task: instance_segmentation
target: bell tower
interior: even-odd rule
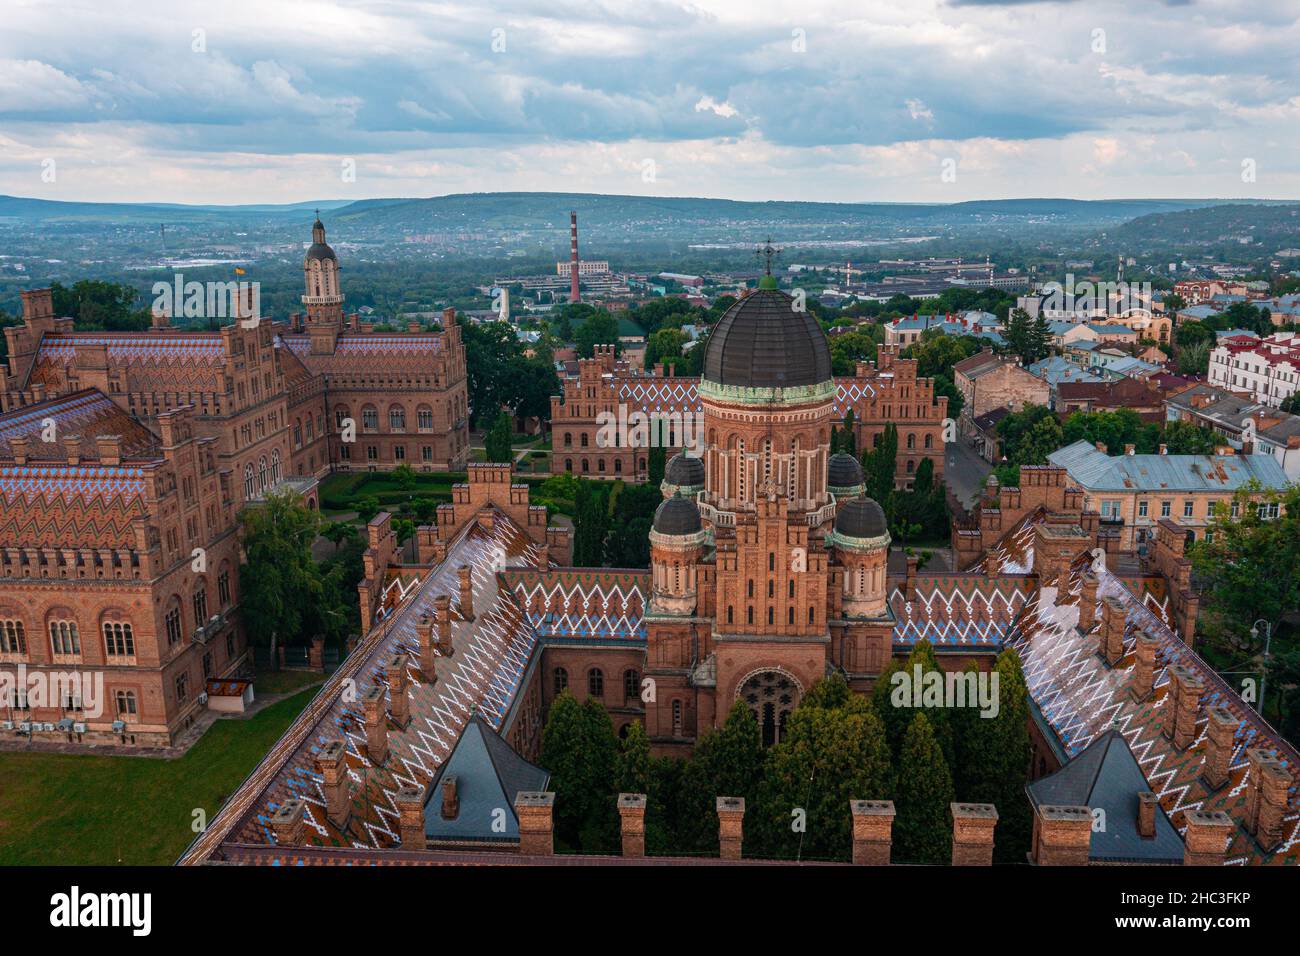
[[[312,243],[304,259],[305,294],[301,297],[307,312],[307,327],[311,342],[311,353],[315,355],[332,354],[343,326],[343,297],[339,280],[339,266],[336,254],[326,241],[325,227],[318,216],[312,227]]]

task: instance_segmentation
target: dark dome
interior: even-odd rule
[[[654,514],[653,529],[658,533],[668,535],[688,535],[698,533],[702,527],[700,512],[694,502],[679,496],[674,496],[661,503]]]
[[[856,487],[864,484],[864,475],[861,465],[855,457],[844,452],[840,452],[830,456],[828,463],[828,483],[829,487],[847,488]]]
[[[815,385],[832,379],[831,357],[825,334],[811,313],[795,311],[792,296],[775,289],[758,289],[726,310],[709,337],[704,360],[703,379],[726,386],[765,388],[780,388]]]
[[[670,485],[694,487],[703,485],[705,481],[705,466],[702,459],[689,456],[682,452],[673,456],[668,463],[665,475],[665,479]]]
[[[314,260],[332,260],[337,261],[337,257],[332,247],[325,243],[313,243],[306,252],[305,260],[309,261]]]
[[[857,538],[875,538],[887,534],[887,523],[881,506],[873,499],[866,497],[859,497],[848,500],[840,506],[835,523],[835,531],[841,535]]]

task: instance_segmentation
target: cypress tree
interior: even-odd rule
[[[896,856],[901,862],[939,864],[950,863],[951,841],[950,805],[954,797],[951,773],[926,712],[916,711],[904,737],[899,761],[895,802],[897,814],[894,827]]]

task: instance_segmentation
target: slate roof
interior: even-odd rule
[[[1053,774],[1031,782],[1025,787],[1033,805],[1082,806],[1104,811],[1105,826],[1093,828],[1089,858],[1092,862],[1110,863],[1182,864],[1185,845],[1162,806],[1156,805],[1154,837],[1144,838],[1136,830],[1140,792],[1152,792],[1143,773],[1122,734],[1112,729],[1102,734],[1080,753]]]
[[[1115,491],[1188,492],[1233,492],[1255,479],[1265,488],[1282,489],[1289,483],[1281,465],[1270,455],[1166,455],[1152,454],[1111,456],[1101,452],[1091,443],[1081,440],[1051,453],[1048,458],[1050,464],[1065,467],[1071,480],[1091,492]]]
[[[442,762],[432,780],[425,804],[425,833],[430,840],[496,843],[517,841],[519,837],[518,819],[513,805],[518,792],[545,791],[551,774],[516,754],[482,717],[475,712],[470,717],[448,758]],[[451,820],[442,816],[442,783],[450,777],[455,777],[459,813]],[[494,829],[494,816],[504,809],[503,829]]]

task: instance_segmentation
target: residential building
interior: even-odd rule
[[[1214,431],[1226,443],[1241,451],[1273,455],[1290,481],[1300,480],[1300,416],[1289,414],[1218,386],[1198,384],[1167,396],[1164,403],[1168,420],[1189,422]],[[1253,447],[1247,448],[1243,433],[1254,433]]]
[[[1259,340],[1237,337],[1221,339],[1211,351],[1207,377],[1210,384],[1250,395],[1256,401],[1276,408],[1300,388],[1300,335],[1290,332],[1279,332]]]
[[[1213,455],[1134,454],[1130,445],[1123,454],[1114,454],[1081,440],[1048,455],[1049,463],[1065,469],[1071,482],[1082,490],[1084,511],[1098,511],[1101,521],[1117,531],[1116,551],[1131,552],[1151,543],[1160,519],[1171,519],[1190,541],[1202,537],[1213,518],[1214,506],[1230,503],[1234,493],[1254,480],[1262,490],[1283,490],[1289,483],[1281,465],[1269,454],[1236,454],[1226,445]]]

